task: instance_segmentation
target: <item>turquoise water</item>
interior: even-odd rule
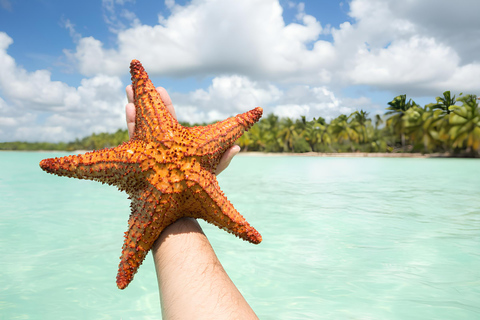
[[[261,319],[480,319],[480,160],[450,159],[326,158],[238,156],[219,178],[221,187],[235,206],[262,235],[264,240],[258,247],[242,241],[212,226],[203,223],[204,230],[227,271]],[[124,194],[111,187],[92,182],[58,177],[44,173],[38,166],[40,159],[63,154],[0,152],[0,319],[160,319],[160,308],[153,262],[149,255],[130,286],[124,291],[116,289],[115,278],[129,211],[129,202]]]

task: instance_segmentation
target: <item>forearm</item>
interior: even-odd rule
[[[226,273],[198,223],[195,219],[183,218],[165,229],[157,240],[152,249],[156,269],[161,301],[163,319],[257,319],[256,315]]]

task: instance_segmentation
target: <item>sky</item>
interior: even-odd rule
[[[265,114],[274,113],[282,117],[321,117],[329,119],[361,109],[368,111],[371,116],[384,113],[388,101],[403,93],[421,105],[432,102],[445,91],[480,94],[480,0],[352,0],[348,1],[324,0],[291,1],[287,0],[193,0],[189,1],[117,0],[91,0],[75,1],[53,0],[0,0],[0,141],[71,141],[91,134],[125,129],[125,87],[130,83],[129,64],[132,59],[140,60],[155,85],[165,87],[172,98],[179,120],[192,122],[209,122],[222,119],[261,106]]]

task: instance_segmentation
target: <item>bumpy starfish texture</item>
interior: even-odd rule
[[[208,126],[190,127],[182,127],[168,111],[140,62],[134,59],[130,65],[136,111],[135,130],[130,141],[114,148],[57,158],[44,159],[40,163],[41,169],[57,175],[92,180],[117,186],[119,190],[126,192],[131,200],[131,214],[129,220],[117,276],[117,286],[122,290],[129,284],[155,241],[166,227],[182,217],[201,218],[247,241],[257,244],[261,242],[261,236],[240,214],[227,199],[218,184],[215,174],[216,169],[222,156],[246,130],[259,120],[262,114],[262,108],[256,108],[250,111]]]

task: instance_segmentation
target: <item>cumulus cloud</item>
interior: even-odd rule
[[[411,1],[405,6],[401,1],[387,0],[390,10],[398,16],[408,20],[416,26],[416,31],[428,37],[432,37],[453,48],[457,51],[461,59],[461,64],[469,64],[475,62],[479,62],[478,53],[480,50],[480,34],[478,10],[480,9],[480,3],[475,0],[465,0],[452,2],[446,1],[427,0],[419,1]]]
[[[354,61],[354,66],[349,74],[353,84],[366,84],[373,85],[377,87],[389,88],[402,87],[406,89],[415,85],[420,85],[428,83],[435,79],[441,78],[442,79],[449,78],[455,71],[458,65],[459,59],[458,55],[449,47],[439,45],[433,38],[429,38],[413,36],[407,40],[399,40],[394,42],[386,48],[380,48],[369,50],[366,48],[358,51]]]
[[[13,57],[7,54],[7,49],[14,41],[6,34],[0,31],[0,86],[2,93],[17,105],[29,105],[29,108],[47,108],[51,110],[55,109],[61,106],[65,97],[74,89],[68,87],[66,84],[58,81],[51,81],[51,73],[46,70],[39,70],[29,73],[24,69],[17,66]]]
[[[468,46],[453,39],[460,39],[464,37],[460,29],[472,36],[478,33],[478,28],[471,28],[474,19],[477,24],[479,19],[463,12],[480,9],[480,3],[467,0],[458,2],[453,6],[439,3],[435,1],[410,1],[406,2],[371,0],[355,0],[351,2],[349,15],[355,19],[354,23],[344,22],[338,29],[332,28],[332,34],[337,55],[344,63],[344,68],[335,73],[342,84],[367,85],[375,89],[406,93],[421,96],[434,95],[447,90],[462,90],[473,89],[480,86],[480,78],[474,79],[470,77],[461,79],[458,74],[473,74],[480,66],[479,62],[470,57],[473,52],[465,53],[473,48],[480,49],[478,36],[474,37]],[[462,26],[455,36],[445,26],[455,22]],[[449,17],[449,21],[440,27],[446,19],[438,19],[439,16]]]
[[[62,82],[52,80],[50,71],[44,70],[37,70],[32,73],[17,65],[14,59],[7,52],[8,47],[14,42],[6,33],[0,32],[0,92],[2,96],[0,100],[0,123],[2,140],[53,141],[69,141],[92,133],[110,131],[118,129],[124,123],[124,109],[125,101],[122,83],[119,78],[100,74],[88,79],[83,79],[78,87],[72,87]]]
[[[282,101],[273,107],[273,112],[281,117],[298,118],[301,116],[305,116],[309,119],[320,116],[328,120],[332,119],[342,113],[350,113],[354,110],[345,104],[331,91],[326,86],[314,87],[306,85],[298,85],[289,88],[285,93]]]
[[[212,83],[207,90],[200,89],[186,94],[173,93],[171,96],[180,120],[192,122],[209,122],[223,119],[234,114],[244,112],[257,106],[262,106],[265,114],[273,113],[281,117],[297,118],[304,115],[309,119],[320,116],[330,119],[341,113],[350,113],[354,111],[352,107],[345,104],[331,91],[324,86],[319,87],[303,86],[293,86],[286,89],[282,89],[266,82],[252,81],[245,77],[235,76],[223,76],[212,79]]]
[[[77,88],[55,80],[49,70],[26,71],[6,52],[13,40],[0,31],[0,133],[4,139],[47,140],[69,140],[89,134],[93,131],[111,131],[123,127],[124,86],[119,77],[126,74],[131,59],[140,59],[151,76],[213,78],[206,88],[185,93],[170,92],[180,119],[192,122],[210,122],[259,106],[280,116],[296,117],[300,116],[332,118],[342,113],[347,114],[357,109],[379,110],[375,100],[361,96],[350,98],[342,95],[342,87],[360,87],[365,91],[408,95],[414,97],[436,96],[447,90],[475,93],[480,86],[480,62],[477,54],[480,49],[480,30],[477,26],[480,2],[473,0],[459,0],[453,4],[435,1],[353,0],[349,2],[348,14],[351,18],[335,27],[325,28],[309,9],[308,4],[293,1],[263,0],[228,1],[224,0],[194,0],[182,5],[172,0],[165,0],[167,15],[158,14],[158,24],[144,25],[134,11],[134,0],[102,0],[104,21],[116,43],[108,48],[98,37],[84,37],[76,31],[73,20],[65,19],[63,25],[71,35],[76,48],[63,51],[74,67],[85,77]],[[293,22],[285,23],[280,2],[297,12]],[[325,34],[330,34],[332,41],[321,40]]]
[[[297,84],[342,86],[349,85],[367,85],[377,89],[402,90],[424,95],[445,90],[442,85],[458,78],[459,73],[475,72],[479,65],[476,53],[480,48],[479,29],[475,27],[478,20],[474,13],[480,9],[479,1],[469,0],[458,1],[454,7],[431,0],[401,2],[390,0],[351,0],[349,13],[353,21],[343,23],[337,28],[323,29],[321,23],[313,16],[308,14],[308,8],[302,3],[287,2],[287,6],[297,9],[296,22],[286,24],[282,15],[282,8],[278,0],[210,1],[194,0],[182,6],[170,0],[165,2],[170,11],[169,17],[159,16],[159,24],[152,26],[144,25],[137,19],[135,24],[118,30],[116,48],[104,48],[103,43],[92,37],[81,38],[74,51],[67,52],[68,57],[76,63],[81,74],[90,76],[100,73],[119,76],[124,73],[129,61],[134,58],[141,60],[152,75],[173,76],[209,76],[223,74],[238,74],[255,80]],[[320,40],[320,36],[327,32],[331,33],[333,42]],[[103,0],[113,6],[114,0]],[[438,19],[442,14],[450,19]],[[459,86],[469,83],[460,80]],[[475,80],[475,85],[480,85],[480,80]]]
[[[89,37],[80,40],[75,51],[67,53],[78,65],[80,72],[88,76],[100,72],[112,75],[123,74],[128,61],[134,58],[141,60],[148,68],[153,75],[158,74],[174,76],[197,75],[209,75],[223,73],[237,73],[259,79],[299,78],[309,76],[312,81],[328,81],[329,74],[323,68],[335,58],[331,43],[317,39],[323,28],[314,17],[303,12],[300,17],[302,22],[285,25],[282,15],[282,8],[277,0],[266,0],[224,1],[220,0],[204,1],[197,0],[183,6],[170,3],[171,14],[168,18],[161,17],[156,26],[140,25],[120,31],[117,38],[117,49],[105,49],[99,40]]]
[[[7,53],[8,46],[12,44],[12,39],[4,33],[0,33],[0,86],[2,95],[6,100],[0,98],[0,133],[4,141],[18,140],[35,141],[69,141],[96,132],[113,131],[124,126],[124,106],[126,102],[124,96],[123,85],[118,77],[99,74],[93,77],[83,79],[78,87],[72,87],[62,82],[52,80],[50,71],[43,70],[29,72],[16,64],[14,59]],[[254,81],[245,76],[233,75],[215,77],[208,88],[185,93],[170,92],[180,120],[191,122],[209,122],[223,119],[234,114],[244,112],[257,106],[262,106],[267,114],[272,112],[282,117],[296,117],[303,114],[309,117],[318,116],[316,112],[321,111],[327,114],[334,114],[340,103],[333,93],[324,87],[297,86],[285,89],[266,81]]]
[[[199,89],[186,94],[174,93],[171,96],[180,120],[191,122],[210,122],[223,119],[238,113],[242,113],[258,106],[267,107],[272,104],[278,102],[284,93],[275,86],[267,83],[262,82],[250,81],[247,77],[234,75],[235,76],[222,76],[214,78],[211,85],[205,90]]]

